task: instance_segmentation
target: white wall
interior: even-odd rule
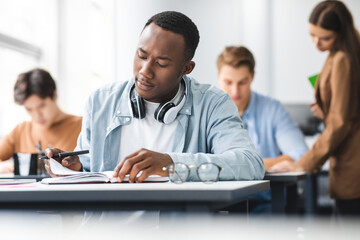
[[[191,75],[201,82],[218,85],[217,79],[216,58],[226,45],[244,45],[250,48],[256,59],[256,73],[253,88],[257,91],[274,97],[286,103],[309,103],[313,101],[313,91],[306,77],[320,71],[326,56],[318,52],[312,44],[308,31],[308,18],[312,8],[320,1],[316,0],[51,0],[33,0],[29,1],[17,0],[10,1],[0,0],[0,32],[7,32],[41,47],[44,51],[38,66],[48,68],[57,80],[59,95],[59,103],[65,111],[79,115],[83,113],[84,104],[89,94],[103,84],[114,81],[124,81],[132,76],[133,59],[138,38],[143,27],[148,18],[161,11],[170,10],[180,11],[187,15],[195,22],[200,32],[200,41],[195,57],[196,67]],[[344,0],[353,15],[358,30],[360,26],[360,0]],[[7,87],[8,96],[1,98],[3,102],[12,101],[12,89],[16,74],[8,79],[0,79],[2,87]],[[1,121],[2,129],[11,129],[10,125],[25,120],[15,114],[10,122]],[[1,72],[14,67],[10,61],[3,61]],[[28,11],[35,4],[42,4],[41,13]],[[9,117],[12,112],[0,110],[1,119],[6,113]],[[40,23],[36,26],[29,24],[35,20]],[[15,12],[9,15],[10,10]]]
[[[132,66],[138,38],[145,23],[151,16],[159,12],[169,10],[179,11],[185,14],[192,19],[199,29],[200,35],[200,42],[194,58],[196,66],[191,75],[203,83],[216,83],[216,58],[225,45],[240,43],[241,37],[241,28],[242,26],[239,12],[241,8],[242,1],[232,0],[183,0],[179,1],[157,0],[147,1],[149,0],[141,0],[133,1],[119,1],[117,8],[117,22],[119,31],[117,37],[118,80],[123,81],[128,78],[132,77]]]
[[[313,0],[200,0],[195,1],[189,0],[174,1],[158,0],[124,0],[118,2],[117,11],[117,23],[119,31],[116,36],[118,69],[117,80],[123,81],[132,76],[132,63],[138,37],[147,19],[154,14],[166,10],[173,10],[182,12],[189,16],[196,24],[200,32],[200,42],[194,60],[197,66],[191,75],[201,82],[213,84],[219,86],[216,77],[216,58],[226,45],[244,45],[252,51],[256,59],[255,80],[252,87],[259,92],[276,98],[285,103],[310,103],[314,101],[313,90],[309,83],[307,77],[320,72],[327,54],[317,51],[311,41],[308,31],[308,18],[314,6],[321,1]],[[347,0],[345,2],[353,14],[356,25],[360,26],[360,1],[354,0]]]
[[[283,102],[300,103],[309,103],[314,101],[313,90],[308,81],[307,77],[320,72],[323,64],[327,56],[327,53],[321,53],[315,48],[311,40],[308,30],[308,19],[312,10],[319,1],[309,0],[296,1],[280,0],[273,0],[273,17],[272,48],[273,54],[272,61],[272,65],[274,69],[271,81],[274,87],[274,91],[270,94]],[[360,27],[360,1],[354,0],[346,0],[345,3],[352,13],[357,27]]]
[[[0,33],[10,39],[4,43],[4,39],[0,39],[0,138],[12,130],[15,125],[25,120],[30,119],[24,109],[20,106],[14,103],[13,92],[15,82],[19,73],[27,71],[32,68],[40,66],[49,70],[56,76],[58,59],[57,50],[57,12],[55,0],[14,0],[10,1],[4,0],[0,0]],[[30,45],[30,49],[35,48],[40,51],[28,51]]]
[[[58,33],[59,39],[59,50],[58,67],[59,73],[57,76],[59,92],[59,102],[61,106],[65,111],[78,115],[82,115],[85,102],[90,93],[103,84],[114,81],[115,65],[115,53],[114,38],[115,34],[114,25],[114,1],[88,0],[58,0],[58,9],[59,15],[58,19],[59,29]]]
[[[236,44],[246,46],[253,54],[256,62],[255,71],[255,77],[251,87],[262,94],[271,95],[274,87],[271,82],[272,72],[273,74],[272,59],[272,44],[273,46],[272,37],[272,13],[271,9],[272,5],[272,0],[257,0],[255,1],[243,0],[242,12],[240,21],[242,21],[243,29],[241,33],[243,37],[241,41]]]

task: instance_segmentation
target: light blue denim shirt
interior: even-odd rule
[[[304,141],[304,137],[301,131],[293,122],[289,114],[280,102],[274,99],[262,95],[252,91],[249,104],[243,115],[241,116],[244,122],[245,127],[248,131],[249,135],[253,142],[258,152],[262,158],[271,158],[279,156],[281,154],[285,154],[291,156],[296,161],[309,149]],[[271,191],[265,191],[267,192],[260,193],[250,198],[251,200],[262,201],[271,201]]]
[[[252,91],[249,105],[241,117],[244,122],[245,127],[248,131],[249,135],[253,142],[256,149],[262,158],[271,158],[279,156],[281,154],[285,154],[291,156],[296,162],[308,149],[308,148],[305,142],[304,137],[301,131],[292,120],[288,112],[279,101],[262,95]]]
[[[174,162],[179,162],[198,165],[205,162],[213,162],[224,168],[220,175],[220,180],[248,180],[263,179],[265,171],[263,161],[256,151],[249,137],[247,132],[244,128],[236,107],[226,93],[210,85],[200,84],[190,77],[184,76],[186,87],[186,101],[176,119],[179,123],[174,136],[174,143],[172,147],[172,151],[168,153]],[[83,118],[82,130],[78,139],[76,150],[90,149],[90,154],[79,156],[85,171],[102,171],[113,170],[118,163],[119,148],[121,133],[121,126],[131,124],[133,117],[129,101],[130,88],[134,83],[134,79],[124,82],[115,82],[97,90],[89,97]],[[199,181],[195,171],[191,171],[189,180]]]

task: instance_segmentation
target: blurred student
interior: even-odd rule
[[[329,55],[319,76],[316,84],[315,93],[316,103],[312,108],[315,115],[324,120],[325,128],[312,148],[296,163],[283,162],[273,166],[273,170],[305,170],[311,172],[317,172],[326,161],[330,159],[330,196],[335,199],[338,212],[342,215],[354,214],[360,215],[360,123],[360,39],[358,31],[355,29],[352,16],[346,6],[341,1],[325,1],[318,4],[311,13],[309,21],[310,34],[317,49],[322,52],[327,51]]]
[[[292,162],[296,161],[308,150],[302,133],[298,127],[293,123],[289,114],[280,102],[251,90],[251,85],[253,81],[255,72],[255,61],[251,52],[246,48],[242,46],[229,46],[224,49],[217,59],[218,77],[222,89],[229,94],[232,100],[235,104],[253,143],[258,152],[264,161],[266,171],[273,165],[282,161],[287,161]],[[250,199],[249,206],[251,211],[261,213],[270,212],[271,193],[268,191],[257,195]],[[233,211],[237,209],[228,209]]]
[[[67,151],[72,151],[76,145],[77,138],[81,130],[81,126],[82,118],[80,117],[64,113],[59,107],[56,102],[57,98],[56,85],[54,80],[48,71],[40,69],[34,69],[19,75],[14,88],[14,99],[17,104],[24,106],[27,112],[31,117],[31,121],[26,121],[19,124],[6,136],[0,141],[0,162],[0,172],[3,173],[9,173],[14,171],[14,165],[12,161],[3,161],[10,159],[16,153],[38,153],[37,144],[41,144],[44,149],[49,146],[62,148]]]
[[[242,46],[229,46],[224,49],[217,59],[218,77],[222,89],[229,94],[232,100],[235,104],[253,143],[264,161],[266,170],[278,162],[285,161],[293,162],[298,160],[308,149],[304,140],[304,136],[300,130],[291,119],[290,115],[279,101],[263,95],[251,90],[251,85],[253,81],[255,73],[255,61],[251,52],[246,48]]]

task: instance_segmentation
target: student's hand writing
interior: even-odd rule
[[[151,151],[147,149],[142,148],[126,157],[124,159],[121,163],[118,164],[114,170],[114,177],[117,177],[119,182],[122,182],[125,176],[129,173],[129,182],[133,183],[136,182],[138,183],[143,181],[149,176],[155,174],[161,176],[167,176],[167,172],[163,171],[163,167],[166,167],[173,163],[171,157],[167,154]],[[141,175],[137,177],[137,174],[142,171]]]
[[[324,119],[324,114],[323,112],[317,103],[312,103],[311,105],[310,103],[311,110],[314,116],[322,120]]]
[[[295,162],[286,161],[282,161],[272,166],[269,170],[273,172],[282,172],[299,171],[303,171],[303,169],[300,165]]]
[[[78,156],[67,156],[69,157],[57,158],[53,158],[56,160],[63,166],[75,171],[79,171],[82,169],[82,165]],[[50,176],[54,177],[58,177],[58,175],[53,174],[50,168],[50,163],[49,159],[55,154],[61,153],[65,151],[55,148],[48,148],[44,150],[46,155],[48,158],[50,158],[45,160],[45,168],[48,172]]]

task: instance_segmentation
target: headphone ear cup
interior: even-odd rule
[[[145,104],[143,99],[139,96],[137,96],[137,104],[139,117],[137,118],[141,119],[145,118]]]
[[[133,114],[133,115],[135,118],[139,118],[139,114],[137,110],[136,101],[134,102],[132,98],[131,101],[130,101]]]
[[[164,123],[164,117],[166,113],[170,108],[175,107],[175,104],[171,102],[166,102],[161,104],[160,104],[158,108],[155,110],[154,117],[157,121]]]
[[[131,91],[130,101],[133,114],[134,117],[140,119],[144,118],[145,116],[145,104],[143,99],[135,93],[133,95],[133,91]]]

